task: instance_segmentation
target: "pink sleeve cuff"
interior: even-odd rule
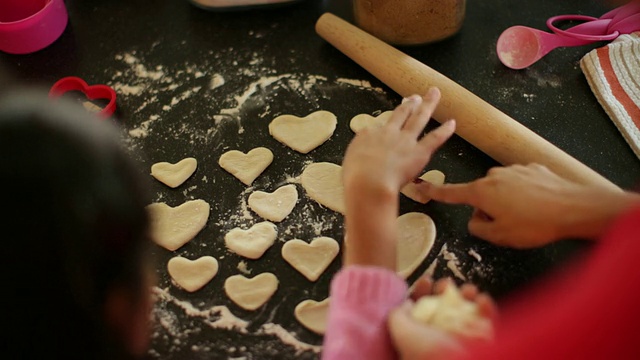
[[[323,359],[395,359],[396,355],[390,340],[386,323],[389,312],[400,304],[406,299],[408,286],[405,281],[393,272],[382,268],[371,267],[351,266],[340,271],[334,278],[331,285],[331,295],[328,324],[324,342]]]
[[[354,266],[350,266],[343,269],[333,278],[331,286],[331,301],[340,301],[351,306],[361,306],[363,302],[382,304],[392,304],[399,305],[406,297],[408,287],[405,281],[394,272],[383,268],[376,267]]]

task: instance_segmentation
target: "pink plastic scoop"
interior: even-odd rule
[[[497,44],[497,53],[500,60],[505,66],[514,69],[522,69],[527,68],[558,47],[582,46],[598,41],[612,41],[620,35],[640,30],[640,3],[632,3],[613,10],[598,18],[580,15],[561,15],[550,18],[547,22],[548,27],[554,32],[552,33],[524,26],[513,26],[504,31],[499,38]],[[575,21],[584,21],[584,23],[574,26],[566,30],[561,30],[554,25],[555,22],[568,20]]]

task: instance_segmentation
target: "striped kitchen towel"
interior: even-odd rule
[[[603,47],[593,50],[583,57],[580,63],[582,69],[594,94],[609,116],[618,128],[637,156],[640,158],[640,32],[619,36],[616,40]]]

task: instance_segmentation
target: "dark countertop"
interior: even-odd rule
[[[352,134],[347,121],[356,114],[392,109],[401,98],[316,35],[313,23],[327,9],[350,20],[349,6],[339,0],[306,2],[274,9],[224,13],[208,12],[190,5],[186,0],[109,0],[67,1],[71,23],[61,38],[47,49],[27,56],[0,55],[0,62],[20,80],[49,88],[60,77],[75,75],[93,83],[107,83],[119,90],[118,115],[129,148],[142,163],[141,172],[148,174],[150,165],[161,160],[173,162],[192,155],[200,161],[196,175],[174,191],[155,181],[149,183],[155,201],[163,201],[174,207],[189,199],[202,198],[213,206],[208,226],[191,242],[174,253],[157,248],[159,285],[177,300],[159,301],[151,355],[162,359],[295,358],[296,351],[265,331],[264,323],[278,324],[304,342],[320,345],[322,339],[306,330],[291,316],[296,303],[308,298],[325,299],[330,278],[340,267],[337,259],[315,285],[307,281],[280,258],[280,241],[259,260],[246,262],[254,274],[269,270],[281,277],[278,293],[264,308],[252,313],[241,310],[227,299],[222,289],[225,277],[237,273],[236,265],[243,259],[224,250],[223,235],[230,229],[259,221],[256,215],[245,220],[242,199],[248,195],[246,187],[218,167],[217,158],[228,149],[248,150],[258,145],[272,148],[277,159],[254,184],[256,189],[272,191],[288,177],[298,176],[307,161],[330,161],[338,164]],[[599,16],[607,10],[595,0],[523,1],[470,1],[463,30],[456,36],[436,44],[401,49],[448,76],[624,188],[635,187],[640,176],[640,162],[595,99],[577,63],[583,54],[600,44],[577,48],[557,49],[526,71],[507,70],[497,59],[494,48],[501,31],[516,24],[542,28],[547,17],[568,12]],[[518,251],[494,247],[468,235],[465,227],[471,209],[432,203],[422,206],[402,198],[401,211],[422,211],[432,216],[439,229],[434,248],[413,279],[437,258],[436,276],[453,276],[439,250],[444,246],[459,258],[461,273],[500,300],[585,247],[577,241],[564,241],[538,250]],[[319,109],[333,111],[339,119],[338,129],[330,141],[306,156],[292,152],[270,137],[266,128],[271,118],[284,113],[303,115]],[[340,217],[308,200],[300,187],[301,199],[293,214],[279,225],[281,241],[296,237],[309,240],[318,232],[340,240],[343,226]],[[454,138],[440,151],[429,166],[444,171],[449,182],[470,181],[483,175],[495,162],[459,138]],[[203,290],[190,294],[171,286],[164,265],[175,254],[191,257],[210,255],[220,259],[221,271]],[[215,311],[205,311],[215,305],[226,305],[236,316],[249,321],[246,334],[209,324],[219,318]],[[371,87],[356,86],[340,78],[370,81]],[[212,80],[222,77],[225,84],[212,89]],[[468,252],[471,248],[483,257],[477,262]],[[298,357],[317,358],[312,352],[303,352]],[[191,304],[198,310],[185,310]]]

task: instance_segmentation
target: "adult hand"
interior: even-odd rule
[[[470,233],[495,244],[520,248],[538,247],[563,238],[597,238],[621,212],[637,201],[637,195],[577,184],[561,178],[544,166],[537,164],[531,164],[526,166],[518,165],[494,168],[489,171],[486,177],[466,184],[447,184],[439,186],[425,182],[418,185],[418,189],[434,200],[454,204],[466,204],[476,207],[468,225]]]

